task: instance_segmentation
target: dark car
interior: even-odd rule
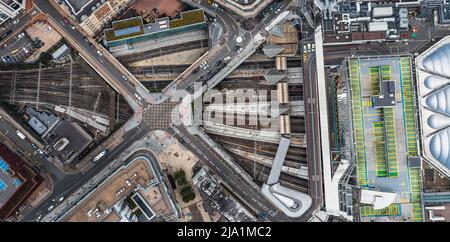
[[[0,41],[2,41],[3,40],[13,32],[12,30],[9,30],[7,31],[0,36]]]
[[[200,67],[195,68],[192,72],[192,74],[195,74],[199,71]]]

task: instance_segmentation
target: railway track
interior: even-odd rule
[[[251,176],[259,183],[266,183],[270,172],[270,167],[266,166],[236,155],[232,154],[236,158],[236,162]],[[294,189],[305,193],[309,193],[308,184],[308,180],[303,179],[286,174],[282,172],[280,175],[280,182]]]
[[[209,134],[211,137],[222,145],[227,146],[232,146],[237,149],[242,149],[249,152],[253,152],[256,151],[256,153],[270,157],[275,157],[278,146],[275,144],[256,141],[252,141],[222,136],[213,134]],[[306,149],[307,148],[289,147],[287,154],[286,159],[293,161],[298,162],[297,164],[307,164]]]
[[[128,55],[116,57],[120,62],[126,66],[134,62],[140,61],[157,57],[174,53],[191,50],[201,48],[208,48],[208,41],[209,40],[205,39],[200,41],[199,40],[171,46],[160,48],[157,50],[151,50],[135,54]]]
[[[114,99],[117,94],[100,78],[92,77],[78,64],[73,64],[72,75],[72,83],[69,78],[70,74],[69,64],[60,67],[49,69],[42,69],[39,80],[39,70],[7,71],[0,72],[0,101],[7,102],[11,104],[24,104],[35,105],[38,103],[54,105],[69,106],[69,90],[71,90],[70,106],[79,109],[91,112],[104,116],[109,117],[111,113],[117,110],[110,110],[110,99],[112,94]],[[125,100],[119,97],[119,121],[123,122],[127,120],[131,117],[132,112]]]

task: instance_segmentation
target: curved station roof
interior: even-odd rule
[[[416,67],[419,104],[419,111],[421,122],[421,134],[423,146],[424,158],[428,160],[437,168],[448,175],[450,175],[450,36],[447,36],[431,47],[416,58]]]

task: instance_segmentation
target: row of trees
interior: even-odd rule
[[[179,170],[174,173],[174,178],[180,190],[180,193],[182,197],[183,202],[187,203],[195,199],[195,194],[191,186],[186,179],[186,175],[184,171],[185,170]]]

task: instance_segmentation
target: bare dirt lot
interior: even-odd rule
[[[44,44],[41,48],[34,52],[32,56],[31,55],[27,61],[29,62],[36,61],[39,57],[40,53],[48,51],[51,48],[56,44],[62,39],[61,35],[54,30],[45,22],[37,22],[25,30],[27,31],[26,32],[31,39],[38,38],[39,38]]]
[[[159,15],[165,12],[167,16],[175,17],[178,13],[178,11],[181,11],[181,7],[182,5],[180,0],[136,0],[132,6],[133,9],[138,13],[142,15],[148,15],[153,17],[157,17]],[[156,9],[155,11],[153,10]]]

